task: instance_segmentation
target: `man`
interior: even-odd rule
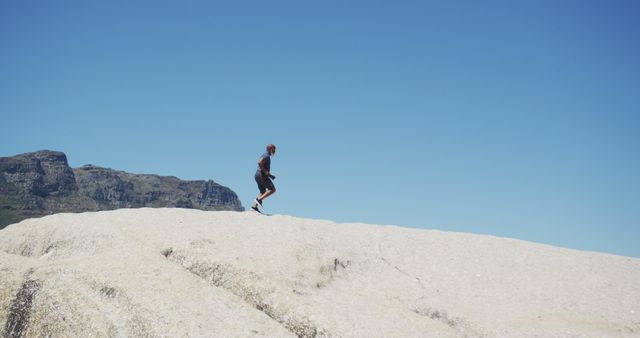
[[[263,207],[262,201],[267,197],[276,192],[276,188],[271,180],[277,178],[270,173],[271,156],[275,155],[276,147],[273,143],[266,146],[266,152],[258,159],[258,168],[254,176],[260,192],[260,195],[255,199],[251,208],[260,213],[259,206]]]

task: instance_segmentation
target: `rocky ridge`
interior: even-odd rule
[[[0,337],[406,337],[638,337],[640,333],[640,259],[579,251],[498,237],[354,223],[338,223],[279,215],[265,217],[252,212],[205,211],[175,208],[144,208],[55,215],[26,220],[0,230]]]
[[[10,157],[0,157],[0,229],[7,225],[28,218],[63,212],[78,212],[147,207],[168,207],[191,208],[205,210],[244,210],[236,194],[230,189],[211,180],[185,181],[175,177],[143,174],[133,174],[93,165],[86,165],[79,168],[70,168],[65,153],[54,151],[44,150]]]

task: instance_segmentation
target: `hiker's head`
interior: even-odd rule
[[[276,146],[273,144],[268,144],[266,148],[267,151],[269,155],[271,155],[275,154],[276,150]]]

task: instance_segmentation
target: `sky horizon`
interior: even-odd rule
[[[46,149],[64,151],[73,168],[89,163],[129,172],[174,176],[184,179],[211,179],[234,190],[247,210],[258,191],[253,177],[257,160],[269,142],[278,145],[272,164],[277,192],[265,201],[266,212],[304,217],[485,234],[640,258],[640,116],[640,21],[636,19],[640,4],[634,1],[566,1],[507,2],[371,1],[304,3],[289,1],[266,2],[196,1],[185,3],[154,1],[91,3],[76,1],[0,2],[0,157]]]

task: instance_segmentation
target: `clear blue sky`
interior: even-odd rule
[[[305,217],[488,234],[581,249],[640,257],[640,2],[634,1],[195,1],[0,1],[0,157],[44,149],[65,151],[73,167],[89,163],[137,173],[172,175],[185,179],[212,179],[235,190],[247,208],[257,192],[253,177],[257,159],[268,142],[279,146],[271,165],[279,192],[265,202],[266,211]]]

